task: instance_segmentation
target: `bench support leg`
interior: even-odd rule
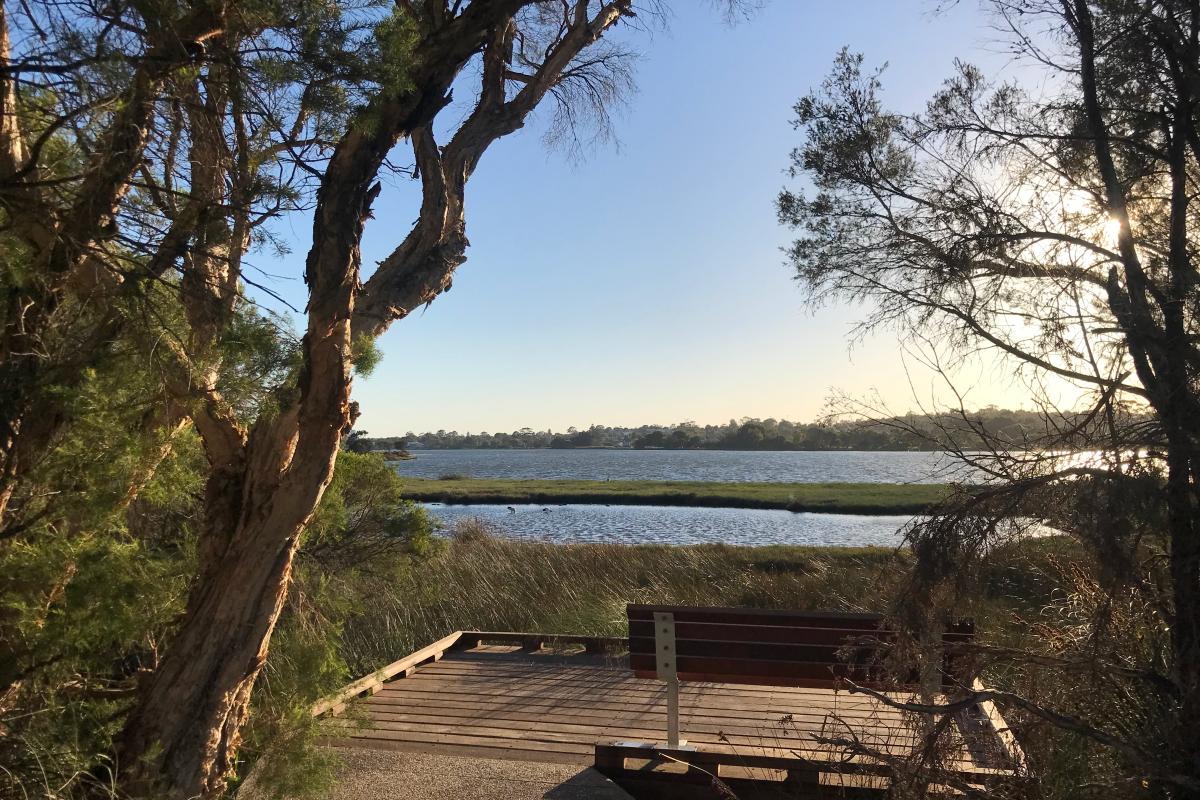
[[[673,676],[667,679],[667,720],[668,748],[680,748],[679,701],[679,681],[677,677]]]
[[[670,612],[654,612],[657,676],[667,683],[667,707],[668,747],[678,749],[681,744],[679,734],[679,681],[677,675],[674,614]]]

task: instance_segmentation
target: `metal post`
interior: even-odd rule
[[[679,682],[677,677],[672,677],[667,680],[668,723],[668,748],[680,748],[679,716]]]
[[[677,673],[674,618],[671,612],[654,612],[657,665],[657,676],[667,682],[667,723],[668,747],[677,748],[681,747],[679,727],[679,683]]]

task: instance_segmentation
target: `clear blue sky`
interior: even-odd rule
[[[363,411],[358,426],[377,436],[446,428],[472,432],[677,422],[688,418],[703,424],[744,416],[813,419],[834,390],[860,395],[876,390],[899,412],[929,400],[936,382],[917,368],[910,386],[895,339],[881,336],[850,349],[846,333],[868,309],[837,307],[809,312],[779,250],[791,237],[776,222],[772,201],[786,182],[787,153],[799,141],[789,123],[795,99],[822,80],[843,44],[865,53],[869,64],[889,63],[884,86],[890,107],[918,110],[961,56],[995,71],[1006,69],[985,15],[969,0],[936,14],[933,3],[908,0],[845,3],[774,0],[749,21],[728,28],[707,2],[678,0],[666,32],[621,34],[644,54],[638,66],[639,91],[616,120],[620,146],[604,145],[577,164],[542,144],[538,122],[492,147],[468,187],[469,260],[456,274],[453,289],[427,309],[395,324],[379,342],[386,357],[371,377],[355,381],[354,396]],[[365,271],[397,244],[415,217],[416,187],[393,181],[379,200],[363,246]],[[966,375],[970,405],[1021,405],[1026,393],[1003,369],[988,365]],[[300,274],[311,219],[298,217],[284,225],[296,249],[275,271]],[[302,284],[292,279],[272,286],[302,308]]]

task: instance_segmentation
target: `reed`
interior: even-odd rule
[[[911,558],[906,551],[880,547],[852,548],[783,546],[743,547],[724,545],[670,546],[605,544],[556,544],[505,539],[495,535],[482,520],[468,519],[459,524],[441,552],[411,564],[371,592],[371,601],[343,627],[342,651],[353,675],[363,675],[457,629],[498,630],[624,636],[626,603],[660,603],[887,612],[900,589]],[[1002,560],[991,583],[996,589],[979,596],[976,607],[963,610],[986,620],[1002,620],[1011,608],[1015,581],[1034,582],[1035,565],[1057,546],[1045,540],[1034,547],[1035,553]]]

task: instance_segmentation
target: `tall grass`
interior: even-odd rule
[[[624,636],[626,603],[659,603],[865,610],[884,610],[905,557],[888,548],[733,547],[724,545],[670,546],[600,544],[569,545],[507,540],[494,536],[480,520],[461,522],[443,551],[402,571],[344,627],[343,646],[346,659],[354,674],[364,674],[456,629],[527,631]]]
[[[718,544],[689,546],[597,544],[556,544],[505,539],[494,534],[483,520],[460,521],[448,541],[431,556],[409,561],[360,597],[368,598],[342,626],[341,654],[354,677],[366,674],[455,630],[466,629],[625,636],[627,602],[888,612],[902,590],[911,558],[907,552],[886,548],[841,548],[788,546],[740,547]],[[983,591],[952,609],[956,615],[976,617],[982,634],[993,641],[1013,644],[1023,635],[1011,626],[1013,615],[1045,604],[1062,584],[1046,563],[1069,556],[1057,540],[1043,539],[995,556],[981,582]]]

